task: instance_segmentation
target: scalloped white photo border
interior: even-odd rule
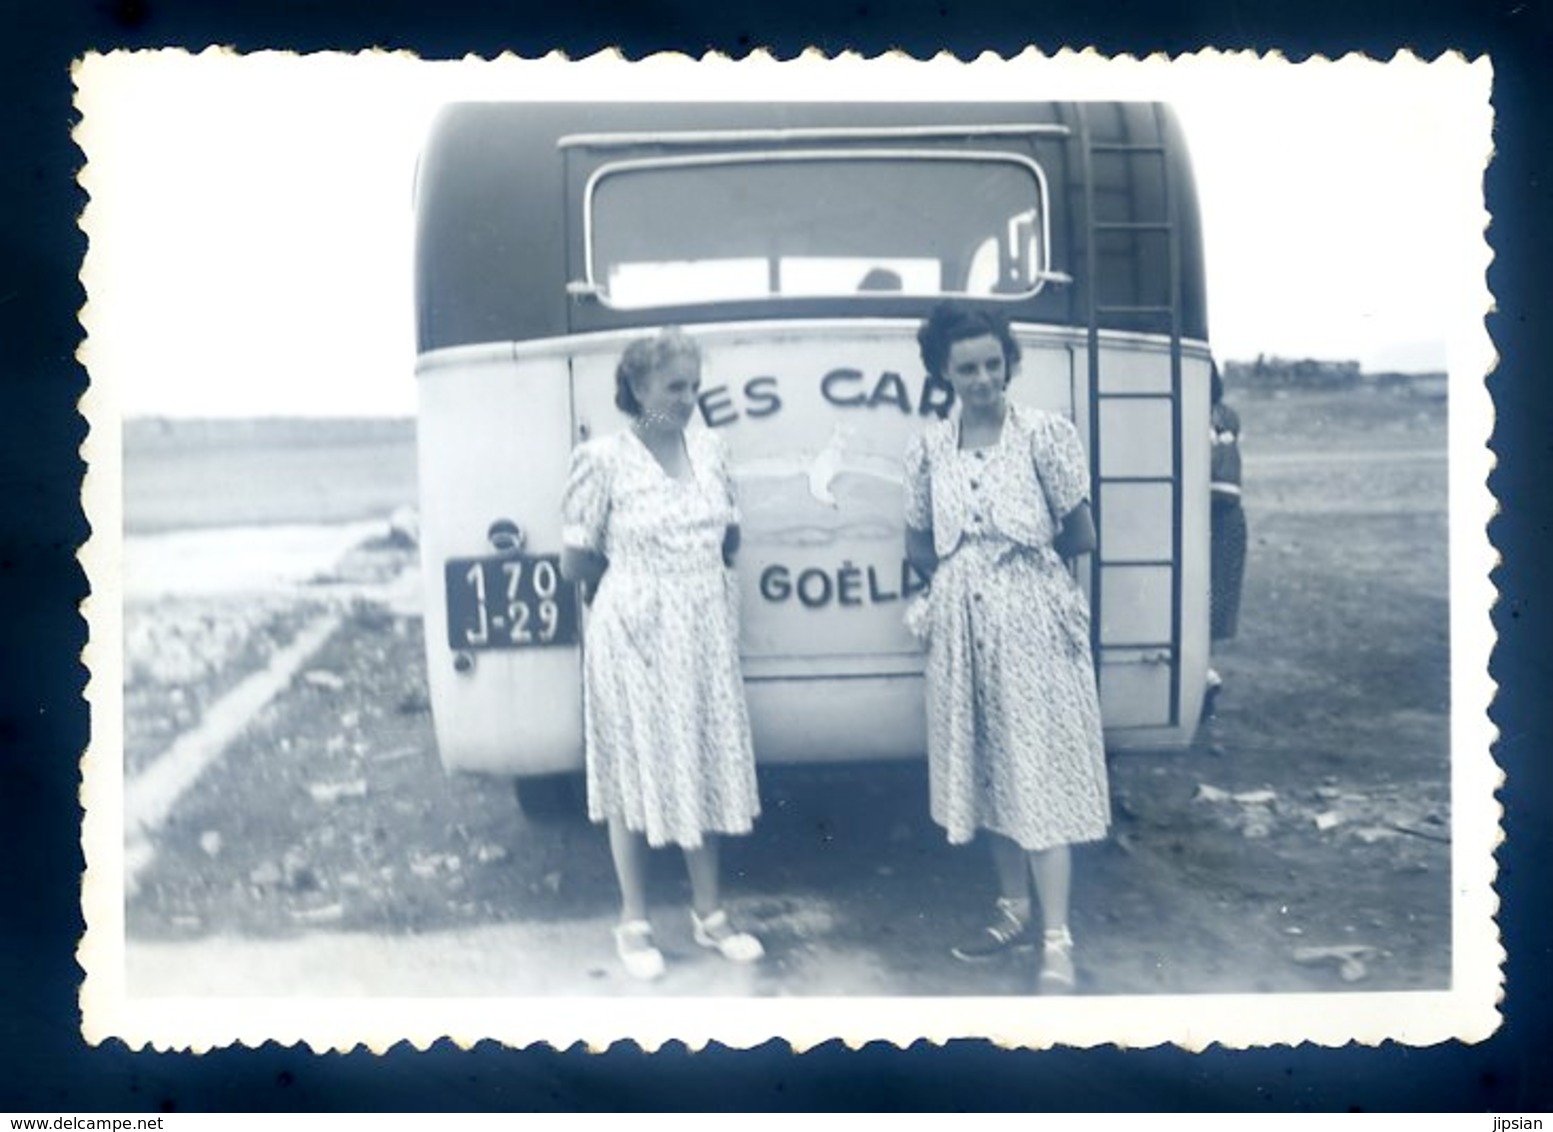
[[[88,576],[90,745],[82,759],[84,935],[80,943],[82,1028],[88,1042],[121,1039],[130,1047],[202,1051],[235,1044],[303,1043],[318,1051],[427,1046],[445,1037],[464,1047],[489,1038],[517,1048],[535,1043],[600,1049],[626,1039],[651,1051],[670,1041],[748,1048],[778,1037],[800,1052],[825,1041],[915,1043],[981,1037],[1008,1047],[1177,1045],[1192,1050],[1310,1042],[1321,1045],[1481,1041],[1499,1026],[1504,954],[1496,928],[1495,851],[1501,837],[1489,674],[1495,556],[1485,529],[1496,504],[1487,486],[1493,406],[1484,381],[1496,358],[1483,322],[1493,303],[1485,277],[1491,259],[1481,175],[1492,155],[1491,63],[1449,54],[1428,62],[1405,53],[1383,61],[1355,56],[1293,64],[1279,57],[1208,51],[1178,57],[1106,58],[1092,51],[931,58],[802,55],[783,62],[758,52],[743,59],[657,55],[635,63],[609,52],[585,59],[422,61],[404,53],[241,55],[215,48],[197,55],[178,50],[89,54],[74,68],[80,122],[74,137],[86,157],[79,179],[89,199],[80,221],[89,242],[82,273],[88,299],[80,317],[87,337],[78,353],[91,378],[80,408],[89,421],[83,501],[93,533],[79,555]],[[1175,100],[1196,91],[1266,81],[1309,84],[1313,100],[1373,83],[1413,82],[1446,96],[1462,117],[1460,161],[1471,171],[1442,249],[1442,285],[1456,290],[1448,329],[1452,890],[1450,990],[1430,992],[1039,998],[742,998],[738,999],[196,998],[138,998],[126,984],[123,741],[122,523],[120,426],[132,361],[115,356],[113,336],[103,333],[104,271],[118,253],[111,220],[113,132],[99,127],[127,75],[149,67],[187,72],[192,83],[207,69],[239,67],[276,84],[297,65],[336,68],[343,84],[370,70],[445,89],[446,97],[553,100],[1006,100],[1026,98]]]

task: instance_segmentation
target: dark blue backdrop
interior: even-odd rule
[[[1546,377],[1553,138],[1546,77],[1553,47],[1550,0],[1357,3],[1353,0],[1181,0],[1175,3],[1060,1],[1039,5],[958,0],[792,0],[768,7],[751,0],[579,0],[572,4],[298,0],[70,0],[49,4],[5,0],[0,3],[0,81],[6,141],[0,166],[4,244],[0,265],[0,821],[0,1110],[827,1108],[1547,1109],[1549,1022],[1549,749],[1549,533],[1553,439]],[[1499,403],[1497,491],[1506,508],[1491,532],[1504,555],[1496,667],[1509,843],[1501,857],[1502,929],[1511,954],[1506,1027],[1479,1047],[1182,1053],[1174,1050],[1006,1053],[977,1042],[936,1049],[824,1049],[796,1059],[775,1045],[750,1053],[504,1051],[497,1048],[322,1057],[275,1047],[194,1057],[87,1048],[78,1037],[76,758],[88,735],[77,655],[85,635],[73,609],[86,588],[72,555],[86,532],[77,501],[83,428],[72,407],[85,382],[74,360],[80,253],[68,62],[86,49],[225,43],[242,50],[411,48],[430,58],[564,49],[578,56],[615,43],[634,55],[662,49],[740,53],[764,44],[787,56],[812,43],[829,50],[1012,51],[1032,40],[1046,50],[1089,43],[1106,52],[1181,52],[1203,47],[1280,49],[1292,58],[1357,50],[1387,57],[1404,44],[1430,57],[1451,47],[1495,55],[1498,152],[1488,183],[1499,312],[1490,323],[1504,364],[1491,383]]]

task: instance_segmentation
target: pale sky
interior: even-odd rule
[[[403,56],[118,54],[89,60],[78,74],[88,208],[88,369],[125,416],[410,415],[415,409],[411,291],[411,185],[416,155],[437,105],[462,98],[707,97],[715,84],[680,60],[650,67],[612,62],[423,63]],[[1212,345],[1222,360],[1268,354],[1359,359],[1368,369],[1442,369],[1452,340],[1479,330],[1483,311],[1482,174],[1489,138],[1487,65],[1347,62],[1294,65],[1236,56],[1164,64],[1071,59],[963,66],[945,60],[858,73],[861,63],[716,64],[712,77],[747,97],[881,97],[1009,97],[1012,89],[1053,97],[1159,98],[1175,102],[1187,131],[1204,215]]]

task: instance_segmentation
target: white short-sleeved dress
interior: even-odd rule
[[[716,435],[701,429],[684,435],[692,473],[681,479],[670,477],[635,433],[629,430],[580,444],[574,451],[563,507],[565,545],[602,554],[609,560],[585,626],[584,714],[589,814],[594,822],[619,819],[654,845],[700,846],[706,833],[748,833],[759,810],[751,737],[738,653],[737,590],[722,556],[726,528],[739,520],[724,447]]]
[[[928,642],[927,709],[932,817],[956,844],[971,840],[979,828],[1003,834],[1029,850],[1103,839],[1109,826],[1108,786],[1086,598],[1052,546],[1059,519],[1089,497],[1088,470],[1077,432],[1065,417],[1011,406],[998,442],[986,448],[960,451],[958,414],[934,425],[910,442],[906,463],[907,525],[932,532],[940,562],[931,584],[923,626]]]

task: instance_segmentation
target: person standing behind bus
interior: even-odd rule
[[[736,962],[753,962],[764,954],[758,938],[734,928],[720,903],[717,835],[748,833],[759,810],[751,737],[738,654],[736,591],[730,568],[738,539],[738,516],[723,443],[709,430],[685,431],[697,404],[702,358],[695,342],[675,328],[629,343],[616,370],[616,404],[633,419],[627,430],[583,443],[575,449],[564,499],[562,575],[593,594],[585,647],[584,698],[587,793],[590,820],[608,823],[610,848],[623,902],[615,933],[616,950],[629,975],[650,980],[664,973],[664,958],[654,942],[647,910],[647,848],[676,843],[683,851],[691,885],[694,940]]]
[[[1239,444],[1242,430],[1238,413],[1223,400],[1224,384],[1216,361],[1211,367],[1210,470],[1211,487],[1210,558],[1210,634],[1213,641],[1228,640],[1236,636],[1249,534],[1241,501],[1242,468]],[[1212,666],[1207,673],[1207,694],[1203,711],[1204,718],[1212,716],[1223,678]]]
[[[917,335],[927,374],[952,386],[957,410],[913,439],[906,455],[907,557],[932,582],[912,621],[928,642],[927,707],[931,814],[955,845],[987,834],[1000,891],[993,922],[951,953],[963,961],[980,961],[1041,942],[1043,955],[1038,985],[1043,994],[1068,993],[1075,985],[1073,942],[1068,923],[1072,843],[1104,839],[1109,827],[1109,795],[1087,603],[1065,562],[1095,548],[1086,462],[1076,429],[1064,417],[1010,404],[1005,389],[1017,371],[1021,353],[1004,320],[987,312],[946,304],[935,309]],[[1032,878],[1044,931],[1033,929]]]

